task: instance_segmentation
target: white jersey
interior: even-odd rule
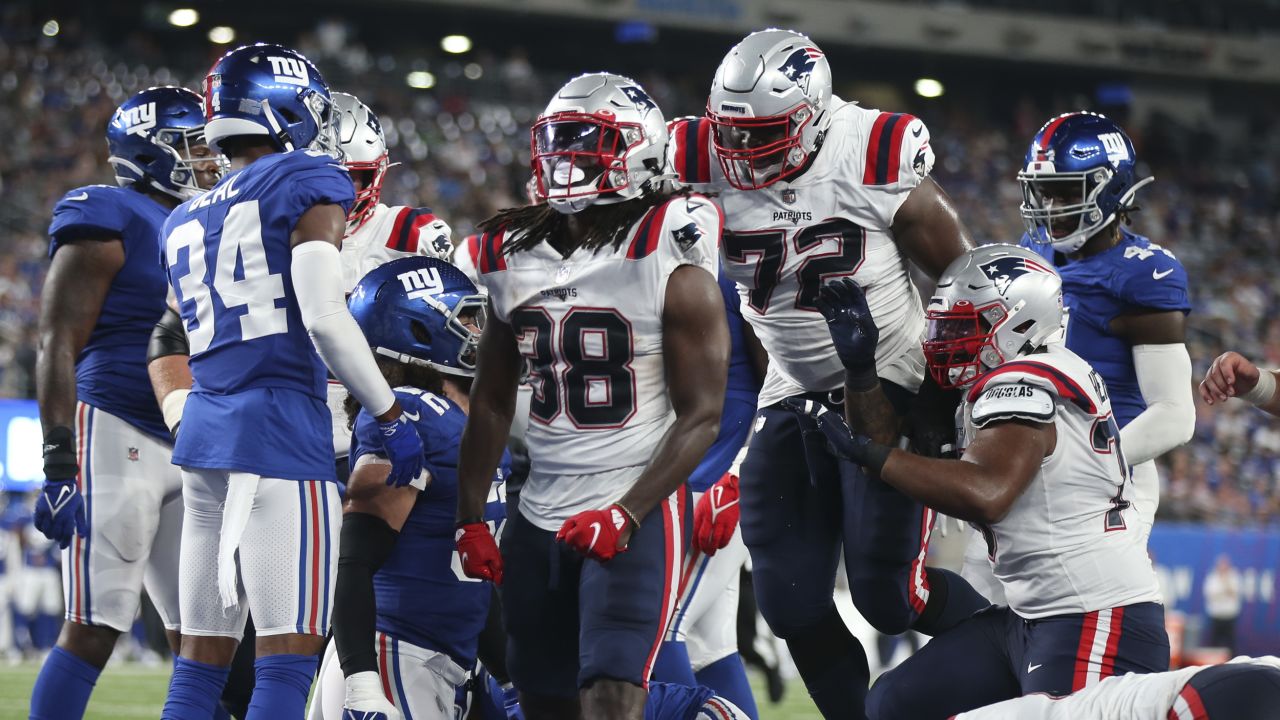
[[[915,392],[923,378],[924,362],[920,344],[925,327],[922,307],[890,228],[897,210],[932,169],[933,157],[925,124],[911,115],[884,113],[832,98],[832,123],[811,167],[791,181],[780,181],[762,190],[742,191],[729,186],[710,146],[710,122],[704,119],[676,120],[671,127],[671,160],[682,181],[715,190],[726,214],[722,251],[725,271],[737,283],[742,299],[742,313],[769,354],[770,364],[758,401],[761,408],[806,391],[829,391],[842,387],[845,373],[815,302],[820,285],[834,277],[851,276],[863,288],[880,333],[876,359],[879,376]]]
[[[994,573],[1005,591],[1009,607],[1022,618],[1034,619],[1063,614],[1089,612],[1143,602],[1163,602],[1145,544],[1145,534],[1136,509],[1129,502],[1133,482],[1119,446],[1119,435],[1103,380],[1084,360],[1061,345],[1052,344],[1046,352],[1020,357],[1001,365],[979,379],[969,391],[963,404],[959,444],[964,449],[979,429],[993,422],[1016,419],[1055,424],[1056,446],[1001,522],[977,528],[986,537]]]
[[[364,276],[373,269],[394,259],[419,255],[448,260],[452,249],[450,227],[427,208],[391,207],[379,203],[366,222],[354,232],[344,238],[340,254],[345,292],[350,293]],[[327,401],[332,417],[335,457],[344,457],[348,454],[351,435],[343,405],[347,392],[336,380],[330,379],[327,391]]]
[[[508,256],[502,253],[505,231],[486,233],[479,241],[478,271],[490,295],[494,316],[511,327],[527,360],[533,393],[526,436],[532,467],[520,494],[521,511],[538,527],[555,531],[570,515],[614,503],[628,490],[650,460],[665,431],[674,420],[665,377],[662,322],[668,276],[681,265],[695,265],[716,276],[718,269],[717,247],[722,223],[719,209],[704,196],[677,197],[654,207],[636,222],[619,248],[579,249],[565,259],[547,243]]]
[[[1184,668],[1176,671],[1147,674],[1129,674],[1109,678],[1069,696],[1057,698],[1042,694],[1029,695],[959,714],[955,720],[1164,720],[1173,717],[1183,720],[1204,717],[1193,712],[1179,696],[1186,684],[1199,673],[1213,665]],[[1234,658],[1230,663],[1248,663],[1280,668],[1280,658],[1269,656],[1257,658],[1242,657]]]

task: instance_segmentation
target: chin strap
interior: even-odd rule
[[[272,110],[267,99],[261,101],[262,110],[266,119],[272,130],[274,139],[283,146],[286,152],[290,152],[295,149],[289,134],[285,129],[281,127]]]

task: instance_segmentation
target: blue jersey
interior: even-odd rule
[[[425,448],[425,465],[431,476],[430,484],[420,493],[398,537],[394,551],[374,577],[377,608],[377,629],[414,645],[446,654],[462,667],[471,667],[475,660],[478,637],[486,621],[490,597],[490,585],[463,575],[455,546],[458,450],[467,415],[454,403],[443,397],[410,388],[397,388],[396,394],[406,415],[419,418],[414,422]],[[382,447],[377,421],[363,409],[355,422],[350,456],[351,468],[355,468],[361,456]],[[504,451],[484,515],[493,532],[506,516],[501,484],[510,472],[510,456]]]
[[[725,402],[722,414],[719,433],[716,440],[688,480],[689,488],[695,492],[703,492],[722,477],[745,442],[753,420],[761,384],[757,378],[745,341],[746,324],[740,309],[740,297],[735,284],[720,270],[719,284],[725,302],[731,342],[731,351]]]
[[[707,702],[716,697],[715,692],[704,686],[693,687],[671,683],[658,682],[654,681],[649,684],[648,693],[644,710],[644,720],[697,720],[699,712]]]
[[[165,309],[166,279],[162,269],[155,262],[161,227],[170,211],[151,197],[132,189],[94,184],[68,193],[56,204],[49,229],[51,258],[64,245],[82,239],[118,238],[123,244],[125,262],[111,283],[94,328],[76,360],[77,399],[116,416],[143,431],[167,442],[171,439],[154,396],[146,368],[146,352],[151,333]]]
[[[1116,421],[1122,428],[1147,408],[1138,384],[1130,344],[1111,333],[1110,324],[1116,317],[1136,309],[1190,312],[1187,272],[1173,254],[1142,236],[1134,234],[1122,228],[1122,237],[1116,246],[1095,255],[1070,261],[1050,246],[1034,243],[1024,235],[1020,244],[1040,254],[1053,263],[1062,276],[1064,303],[1067,314],[1066,346],[1087,361],[1105,380]]]
[[[301,480],[335,479],[330,416],[325,400],[327,372],[304,327],[292,288],[290,237],[300,217],[313,206],[330,203],[349,209],[355,195],[346,168],[326,154],[302,150],[265,156],[223,178],[214,189],[178,207],[164,224],[163,258],[189,338],[194,388],[186,403],[173,457],[175,464],[212,469],[236,470],[277,478]]]

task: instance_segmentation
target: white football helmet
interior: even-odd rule
[[[1059,334],[1063,323],[1062,282],[1058,272],[1042,257],[1031,250],[1008,244],[993,244],[979,247],[957,258],[944,272],[930,301],[926,315],[928,322],[924,351],[930,373],[941,387],[952,388],[968,385],[986,372],[1007,361],[1040,348]]]
[[[639,197],[664,171],[668,131],[661,111],[638,83],[625,77],[608,73],[591,73],[574,78],[558,91],[532,127],[531,135],[534,194],[561,213],[576,213],[594,204],[615,203]]]
[[[759,189],[797,174],[821,144],[823,136],[831,123],[832,75],[825,54],[806,36],[790,30],[770,29],[750,34],[731,50],[717,69],[708,101],[707,116],[714,126],[713,147],[729,183],[739,189]]]
[[[353,233],[369,219],[380,201],[384,179],[390,165],[386,142],[379,120],[370,108],[353,95],[335,91],[331,97],[338,120],[339,144],[344,156],[344,164],[353,177],[358,173],[369,173],[348,214],[347,235]]]

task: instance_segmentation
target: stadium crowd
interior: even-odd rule
[[[92,182],[111,182],[101,133],[117,103],[133,90],[163,83],[199,88],[197,69],[220,49],[203,45],[198,56],[180,60],[141,35],[107,45],[69,21],[53,39],[38,35],[0,38],[0,124],[9,139],[0,149],[0,397],[32,397],[38,305],[48,246],[45,230],[53,203],[69,188]],[[527,128],[546,96],[564,77],[537,69],[518,47],[494,56],[479,48],[462,60],[446,58],[434,63],[372,52],[355,40],[346,24],[329,21],[302,37],[297,45],[324,68],[335,88],[355,91],[381,115],[396,168],[389,175],[384,196],[390,204],[428,204],[450,222],[458,239],[495,210],[522,202],[528,174]],[[1158,181],[1148,192],[1135,229],[1174,251],[1190,271],[1194,310],[1190,318],[1188,345],[1199,376],[1220,350],[1233,347],[1271,367],[1280,366],[1280,289],[1272,282],[1277,266],[1273,240],[1280,228],[1280,134],[1252,127],[1259,138],[1242,151],[1227,138],[1155,114],[1129,131]],[[1163,459],[1163,517],[1247,525],[1280,523],[1280,426],[1241,402],[1219,407],[1199,406],[1195,440]],[[975,239],[1015,241],[1023,231],[1017,210],[1022,195],[1014,178],[1027,141],[1044,116],[1072,108],[1012,98],[1001,109],[982,114],[960,97],[912,102],[902,109],[924,117],[931,129],[939,162],[934,174],[955,200]],[[671,117],[703,106],[705,78],[654,73],[637,77]],[[405,87],[405,74],[430,67],[436,84],[430,91]]]

